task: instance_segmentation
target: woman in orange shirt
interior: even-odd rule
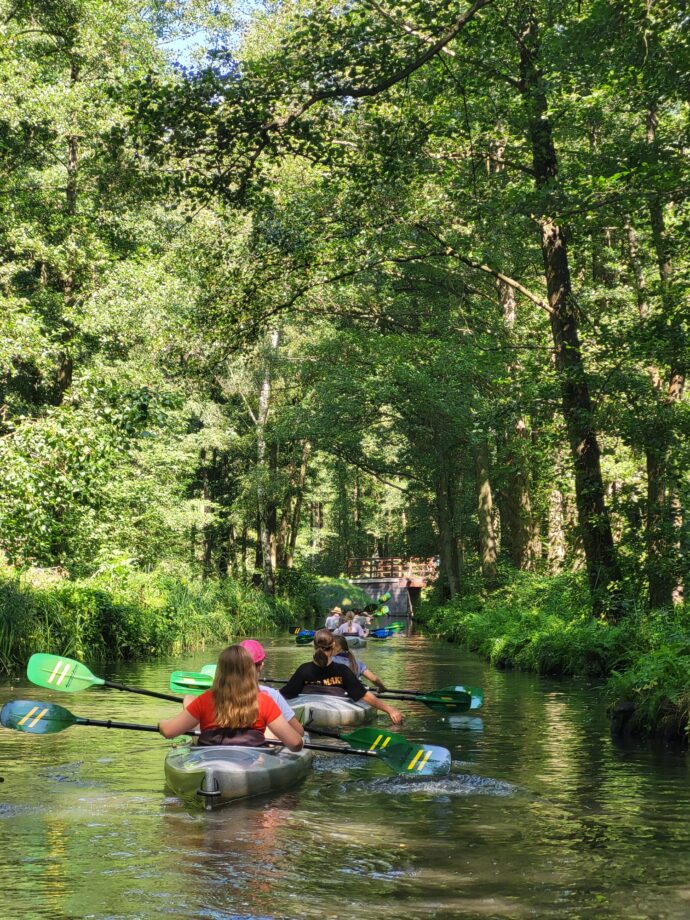
[[[220,655],[211,689],[191,700],[177,716],[159,722],[158,729],[165,738],[172,738],[195,729],[198,725],[200,729],[199,745],[225,745],[258,746],[265,741],[264,733],[268,727],[275,737],[293,751],[300,751],[304,740],[281,714],[280,709],[267,693],[259,691],[256,668],[249,652],[238,644],[225,649]]]

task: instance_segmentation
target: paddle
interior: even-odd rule
[[[0,722],[4,727],[24,732],[38,734],[47,734],[60,732],[74,725],[83,725],[152,732],[158,732],[157,726],[143,725],[137,723],[115,722],[111,720],[94,720],[76,716],[62,706],[29,700],[13,700],[4,705],[0,711]]]
[[[74,725],[89,726],[158,733],[158,726],[103,720],[96,720],[77,716],[62,706],[30,700],[13,700],[4,705],[0,711],[0,724],[6,728],[33,734],[48,734],[61,732]],[[446,750],[447,762],[441,755],[435,756],[433,751],[405,742],[392,743],[390,747],[366,750],[335,747],[305,742],[304,748],[331,753],[343,753],[376,757],[398,773],[414,772],[423,775],[448,773],[450,769],[450,754]],[[282,746],[282,742],[267,739],[267,744]],[[192,735],[198,732],[187,732]]]
[[[450,773],[451,757],[449,750],[439,746],[419,744],[409,741],[398,733],[363,727],[348,733],[336,730],[317,729],[308,724],[305,727],[309,733],[336,738],[347,742],[353,749],[353,753],[376,753],[382,759],[393,757],[398,762],[404,764],[404,769],[397,772],[414,772],[421,775],[436,775]]]
[[[379,694],[385,698],[390,694],[395,694],[398,696],[390,696],[390,698],[404,699],[408,698],[412,700],[422,697],[445,695],[455,696],[460,702],[465,696],[469,695],[471,699],[469,708],[474,709],[480,708],[483,703],[484,697],[482,689],[472,687],[466,687],[462,685],[457,685],[452,687],[441,688],[440,690],[422,691],[387,689]]]
[[[386,699],[399,699],[405,701],[422,703],[434,711],[443,712],[466,712],[471,708],[472,696],[462,688],[449,687],[441,690],[424,693],[387,691],[377,695]],[[210,688],[212,681],[212,676],[208,673],[203,673],[176,671],[171,674],[169,685],[171,690],[183,693],[194,693],[198,694]],[[269,684],[285,684],[288,680],[267,678],[262,675],[261,682]]]
[[[181,698],[166,694],[127,686],[97,677],[82,663],[66,657],[40,653],[36,653],[30,657],[27,667],[27,677],[33,683],[43,688],[67,692],[77,692],[93,686],[101,686],[176,702],[182,702]]]

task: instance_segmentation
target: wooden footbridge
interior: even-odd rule
[[[410,557],[373,557],[348,559],[347,568],[348,580],[359,587],[375,601],[381,594],[390,593],[391,597],[386,603],[389,609],[391,617],[413,617],[415,605],[420,598],[421,590],[438,577],[439,561],[437,557],[428,558]]]

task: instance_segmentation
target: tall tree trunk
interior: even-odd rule
[[[441,576],[444,580],[450,600],[458,593],[460,585],[459,565],[455,538],[450,476],[445,464],[436,474],[434,483],[436,496],[437,522],[439,533],[439,553],[441,564]]]
[[[271,463],[267,455],[267,445],[266,434],[271,395],[273,362],[279,346],[279,330],[272,330],[269,334],[268,347],[265,362],[264,375],[260,393],[258,415],[256,420],[258,472],[257,483],[257,493],[259,512],[259,533],[262,550],[263,586],[265,593],[270,596],[275,596],[276,547],[275,543],[276,507],[270,496],[272,486]]]
[[[311,450],[311,445],[309,441],[305,440],[303,444],[302,457],[296,487],[296,493],[293,507],[288,550],[286,556],[286,566],[289,570],[293,567],[295,551],[301,519],[301,515],[309,461]]]
[[[654,443],[649,445],[647,451],[648,494],[647,525],[648,577],[651,607],[669,606],[682,601],[683,589],[676,561],[679,557],[682,513],[678,490],[671,473],[671,456],[672,448],[669,425],[662,423],[654,433]],[[665,388],[660,372],[655,369],[655,383],[662,403],[669,407],[682,399],[686,376],[684,338],[675,291],[670,243],[666,226],[663,199],[655,194],[650,200],[649,209],[652,236],[659,274],[663,315],[662,325],[668,340],[671,367]],[[647,113],[646,139],[653,152],[653,158],[657,158],[657,105],[652,105]],[[661,417],[667,414],[661,405]]]
[[[70,347],[75,331],[75,326],[69,315],[74,308],[75,292],[75,267],[72,263],[72,257],[68,255],[68,260],[62,285],[65,313],[62,319],[62,331],[59,340],[64,347],[59,356],[56,383],[57,391],[56,404],[61,404],[65,394],[72,384],[74,365],[74,358]],[[74,233],[74,220],[77,209],[79,159],[79,137],[73,133],[66,136],[67,144],[67,152],[65,202],[65,212],[67,220],[68,234]],[[80,65],[76,59],[72,58],[70,66],[70,82],[72,90],[79,81],[80,75]],[[68,247],[68,253],[72,251],[72,247]]]
[[[486,440],[482,440],[473,446],[475,464],[477,495],[477,508],[480,536],[480,547],[482,578],[488,589],[495,587],[497,580],[497,561],[498,555],[496,534],[494,524],[494,513],[493,496],[489,472],[489,452]]]
[[[550,324],[555,347],[556,367],[560,383],[562,404],[574,467],[579,527],[582,535],[589,583],[595,613],[607,612],[614,620],[620,612],[620,575],[605,497],[598,444],[587,377],[584,367],[579,338],[577,310],[571,287],[566,238],[563,230],[554,219],[544,216],[539,219],[542,252],[550,311]],[[520,87],[527,115],[536,187],[547,195],[557,184],[558,167],[547,103],[545,85],[539,65],[540,38],[536,21],[531,14],[518,37],[520,61]],[[542,210],[549,208],[547,198]]]
[[[506,486],[501,503],[503,512],[501,519],[503,524],[501,553],[507,546],[512,566],[525,570],[533,568],[533,527],[531,501],[529,490],[529,477],[524,456],[526,443],[529,437],[529,430],[525,418],[518,418],[515,423],[514,431],[507,431],[505,461],[506,471]],[[497,279],[497,288],[507,336],[511,338],[517,318],[517,300],[514,288],[505,283],[502,279]],[[509,371],[514,378],[518,376],[520,369],[519,363],[515,361],[509,365]]]

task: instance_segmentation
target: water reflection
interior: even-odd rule
[[[379,764],[352,755],[316,756],[313,775],[293,793],[241,803],[214,813],[193,810],[165,792],[162,779],[166,744],[156,737],[76,727],[60,734],[42,737],[0,732],[0,849],[0,885],[12,894],[12,916],[57,920],[87,917],[129,920],[183,917],[324,920],[374,914],[379,919],[544,917],[548,920],[686,920],[690,906],[690,793],[687,758],[662,749],[612,746],[602,700],[588,685],[495,671],[450,645],[414,638],[363,650],[362,658],[392,686],[428,689],[460,683],[484,687],[486,703],[480,712],[442,716],[414,703],[400,702],[407,716],[404,731],[409,737],[450,748],[454,767],[449,777],[400,778]],[[94,717],[150,722],[173,712],[176,705],[96,690],[81,694],[69,708]],[[171,669],[197,670],[215,656],[209,651],[169,661],[99,669],[107,677],[164,690]],[[285,676],[309,654],[282,639],[267,643],[274,677]],[[25,686],[0,689],[0,703],[12,697],[37,695]],[[64,705],[64,696],[42,690],[40,697]]]

